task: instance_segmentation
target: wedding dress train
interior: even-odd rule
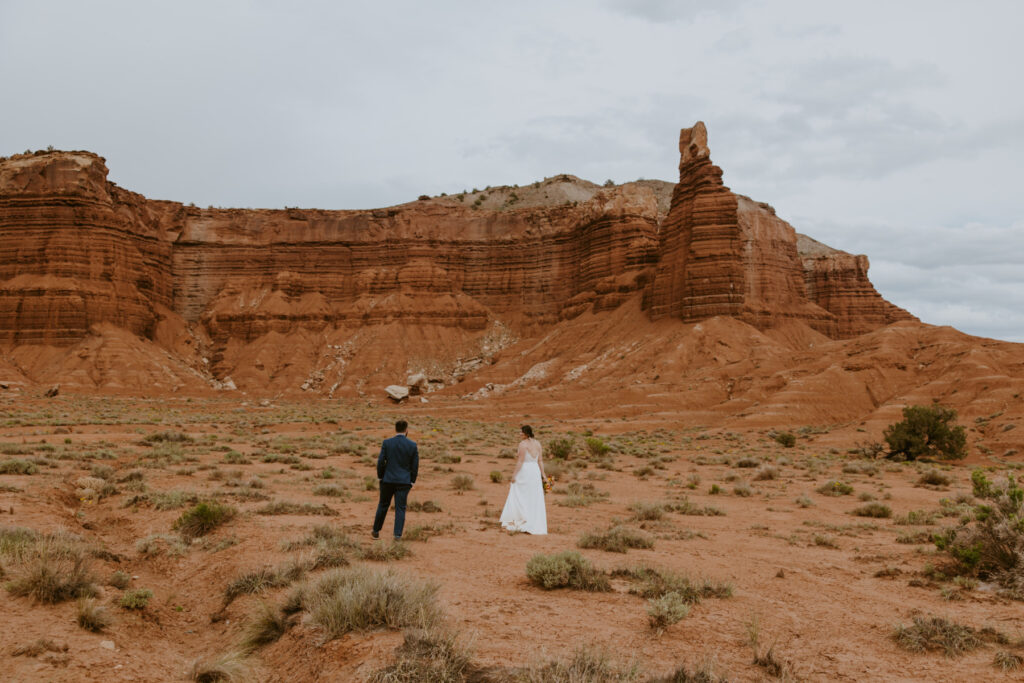
[[[541,471],[538,463],[539,443],[535,454],[527,446],[523,464],[510,487],[509,493],[500,518],[502,528],[513,531],[519,531],[537,535],[547,534],[546,512]]]

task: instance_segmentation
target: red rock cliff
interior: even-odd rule
[[[604,188],[564,175],[526,188],[498,188],[465,196],[439,198],[368,211],[201,209],[172,202],[150,200],[109,183],[104,159],[88,152],[56,152],[19,155],[0,162],[0,343],[8,349],[23,345],[70,346],[87,337],[95,324],[112,324],[169,348],[184,339],[182,328],[203,344],[215,376],[245,373],[252,386],[273,384],[275,377],[323,376],[325,364],[355,367],[352,348],[394,341],[359,334],[374,327],[415,326],[415,348],[398,345],[364,358],[363,373],[398,372],[411,359],[461,355],[495,325],[524,337],[587,311],[603,312],[642,296],[649,317],[695,321],[718,315],[732,316],[764,329],[784,319],[800,319],[832,337],[855,335],[910,316],[882,299],[866,279],[867,261],[802,239],[768,207],[732,193],[721,181],[721,170],[711,163],[704,125],[682,130],[680,174],[665,215],[661,183],[649,181]]]
[[[829,249],[827,256],[801,252],[801,246],[808,248],[809,242],[799,240],[794,228],[776,216],[774,209],[731,192],[722,182],[722,170],[711,162],[705,125],[701,122],[680,132],[680,179],[673,192],[670,207],[659,234],[658,261],[654,278],[645,292],[644,303],[652,319],[673,317],[692,322],[718,315],[735,317],[763,330],[783,320],[797,319],[834,338],[853,336],[898,320],[914,318],[880,297],[867,279],[867,258]]]

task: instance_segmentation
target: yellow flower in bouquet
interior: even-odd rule
[[[550,491],[553,487],[553,477],[549,476],[543,479],[543,489],[545,493]]]

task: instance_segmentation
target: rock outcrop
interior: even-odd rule
[[[675,318],[688,322],[729,315],[762,329],[796,319],[833,338],[856,335],[911,316],[882,299],[867,280],[867,258],[835,251],[800,236],[769,207],[730,192],[711,160],[704,125],[700,122],[680,135],[680,178],[668,200],[662,183],[650,180],[605,188],[564,175],[525,188],[501,188],[366,211],[202,209],[174,202],[150,200],[109,183],[104,159],[90,152],[53,152],[19,155],[0,162],[0,349],[72,347],[94,333],[97,325],[114,325],[150,342],[213,383],[232,377],[240,388],[323,390],[359,385],[370,374],[397,376],[430,366],[452,376],[466,357],[488,358],[501,350],[493,331],[500,327],[508,339],[529,337],[585,313],[602,313],[638,299],[651,319]],[[173,382],[192,382],[178,367]]]
[[[680,179],[673,192],[670,209],[661,227],[657,268],[654,279],[645,294],[645,306],[653,320],[669,316],[693,323],[714,316],[731,316],[763,329],[794,318],[833,338],[851,337],[899,320],[910,320],[914,317],[883,299],[867,279],[867,258],[833,250],[796,233],[770,206],[733,193],[722,182],[722,170],[711,162],[705,125],[699,121],[694,127],[680,131]]]

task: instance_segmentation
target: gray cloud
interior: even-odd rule
[[[1013,87],[1024,52],[1018,33],[1024,6],[1005,0],[987,0],[978,11],[965,12],[956,3],[864,1],[854,6],[801,0],[711,2],[658,0],[550,3],[539,0],[484,6],[454,0],[357,3],[259,1],[140,3],[121,0],[0,3],[0,155],[48,146],[90,149],[107,157],[113,181],[152,197],[223,206],[356,208],[389,205],[429,193],[534,180],[566,171],[595,181],[677,177],[677,130],[701,118],[708,124],[712,155],[732,189],[772,204],[800,230],[839,248],[870,255],[881,291],[931,323],[952,323],[976,334],[1024,338],[1024,320],[1013,312],[1024,286],[1015,273],[1024,251],[1024,91]]]

